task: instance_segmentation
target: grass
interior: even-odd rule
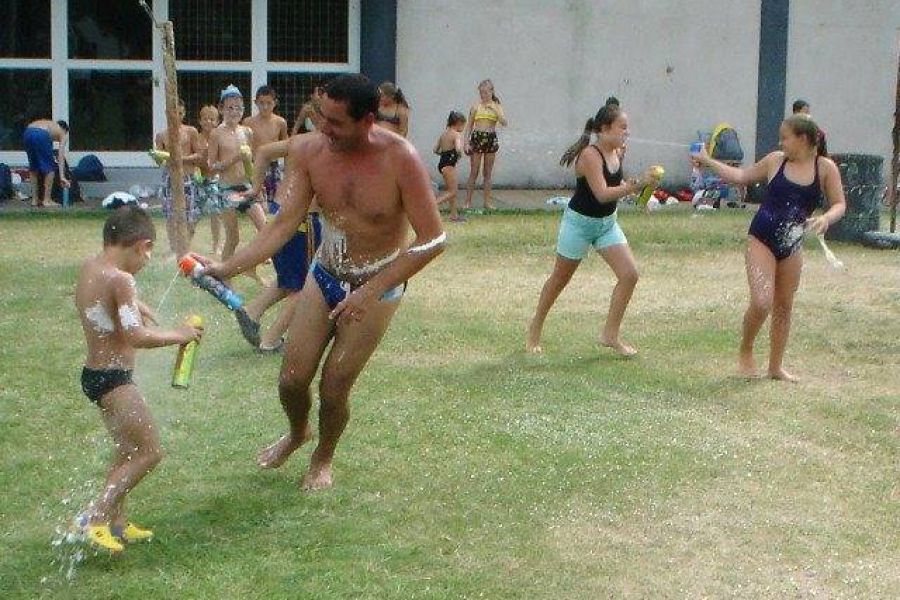
[[[582,598],[783,597],[890,598],[900,586],[900,294],[895,253],[834,244],[848,270],[832,272],[816,246],[809,244],[786,366],[804,378],[795,385],[737,379],[731,376],[746,293],[742,256],[748,215],[742,212],[695,216],[680,211],[648,217],[630,212],[620,216],[643,275],[626,319],[625,334],[642,352],[636,360],[620,360],[595,344],[614,281],[599,258],[587,260],[548,318],[541,358],[522,353],[524,330],[552,261],[558,216],[546,214],[491,215],[451,228],[451,245],[445,254],[414,280],[386,338],[355,388],[352,419],[338,450],[333,491],[302,494],[296,484],[309,456],[306,447],[279,471],[262,472],[253,465],[254,453],[284,429],[275,389],[279,360],[250,352],[231,318],[208,297],[179,280],[159,316],[170,325],[196,310],[208,324],[192,386],[187,392],[168,387],[175,349],[142,352],[136,375],[158,421],[168,456],[131,498],[131,514],[156,530],[158,539],[114,557],[89,552],[67,577],[74,546],[51,546],[55,532],[96,490],[109,448],[99,417],[78,387],[84,345],[72,305],[72,286],[79,260],[98,249],[102,215],[16,215],[0,219],[0,340],[0,452],[4,458],[0,477],[0,587],[4,598]],[[175,266],[157,259],[138,278],[141,296],[154,307],[172,278]],[[197,247],[209,247],[205,224]],[[244,293],[255,294],[253,284],[240,280]]]

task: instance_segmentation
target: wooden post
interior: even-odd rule
[[[894,233],[896,229],[898,198],[897,190],[898,178],[900,174],[900,140],[900,54],[898,54],[898,65],[896,91],[895,106],[895,118],[892,133],[893,148],[892,149],[892,159],[890,163],[890,174],[888,184],[888,196],[891,216],[890,217],[890,232]]]
[[[186,210],[186,199],[184,193],[184,175],[182,161],[182,151],[180,135],[181,120],[178,114],[178,93],[175,60],[174,29],[171,20],[161,24],[163,35],[163,57],[165,76],[165,96],[167,131],[167,146],[170,156],[167,166],[170,176],[171,197],[173,201],[174,238],[173,244],[179,257],[189,252],[189,241],[187,233]]]
[[[142,7],[155,27],[161,30],[163,35],[163,57],[165,77],[165,90],[167,133],[167,147],[169,151],[167,166],[170,176],[171,197],[173,201],[174,239],[171,241],[179,258],[189,251],[189,239],[187,233],[186,210],[186,202],[183,183],[184,177],[180,139],[181,120],[178,114],[178,93],[175,60],[174,27],[171,21],[160,23],[156,21],[152,10],[145,0],[138,0],[138,4]]]

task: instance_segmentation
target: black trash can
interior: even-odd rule
[[[861,154],[835,154],[831,156],[839,168],[847,205],[844,217],[828,229],[825,237],[830,240],[849,241],[862,241],[866,232],[880,230],[880,196],[883,185],[882,167],[884,161],[882,156]],[[827,208],[827,200],[822,196],[823,208]]]

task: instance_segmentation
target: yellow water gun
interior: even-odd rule
[[[656,188],[656,186],[661,180],[665,172],[663,167],[658,165],[650,167],[651,175],[655,178],[656,184],[651,183],[643,188],[639,196],[637,201],[639,205],[645,206],[649,200]]]

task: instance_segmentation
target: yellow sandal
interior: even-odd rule
[[[152,530],[142,528],[133,523],[129,522],[125,526],[121,531],[121,535],[116,536],[126,542],[132,542],[152,539],[153,535]]]
[[[122,544],[112,533],[108,525],[88,525],[86,532],[86,539],[91,545],[105,549],[114,552],[120,552],[125,548]]]

